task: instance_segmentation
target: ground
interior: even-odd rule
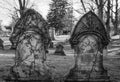
[[[55,50],[55,48],[51,49],[49,49],[49,54],[47,54],[47,61],[45,62],[49,63],[47,64],[54,68],[56,69],[55,72],[55,77],[58,78],[63,78],[69,71],[73,66],[74,64],[74,51],[70,48],[70,44],[66,43],[68,44],[64,44],[64,49],[66,56],[57,56],[53,55],[53,54]],[[105,69],[109,70],[108,71],[108,75],[109,75],[111,80],[113,81],[111,82],[120,82],[120,59],[119,50],[120,48],[118,47],[120,43],[119,40],[113,40],[115,41],[111,41],[111,45],[110,43],[108,47],[108,51],[107,55],[104,55],[104,65]],[[9,70],[9,69],[14,63],[14,57],[15,51],[13,50],[9,50],[9,48],[8,48],[9,46],[6,46],[5,50],[0,50],[0,82],[2,81],[3,76],[7,74]],[[57,41],[53,41],[56,42],[57,44]]]

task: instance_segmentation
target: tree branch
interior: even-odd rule
[[[68,3],[68,5],[72,7],[73,9],[75,11],[80,14],[85,14],[83,13],[82,13],[78,10],[74,9],[73,6],[70,5],[72,4]]]
[[[111,11],[111,12],[115,14],[115,10],[114,12],[112,8]]]
[[[29,1],[30,0],[26,0],[25,8],[26,6],[27,8]]]
[[[103,3],[103,7],[105,4],[108,0],[105,0]]]
[[[22,1],[21,0],[17,0],[19,1],[19,5],[21,11],[22,9]]]
[[[96,5],[99,6],[98,0],[95,0]]]
[[[86,10],[83,0],[80,0],[82,4],[84,10],[86,13]]]
[[[86,3],[84,4],[88,4],[90,8],[89,9],[93,11],[97,8],[93,8],[95,7],[90,3]]]
[[[31,8],[35,6],[35,5],[34,1],[30,7]]]
[[[19,8],[16,2],[16,0],[14,0],[14,3],[17,8]]]
[[[25,4],[26,4],[25,0],[23,0],[23,10],[25,8]]]
[[[18,9],[15,7],[14,6],[15,11],[19,11],[19,9]]]

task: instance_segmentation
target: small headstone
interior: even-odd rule
[[[53,42],[50,42],[49,48],[54,48],[54,46]]]
[[[3,42],[2,38],[1,40],[0,38],[0,49],[4,49]]]
[[[56,47],[56,49],[54,53],[54,55],[65,56],[66,56],[64,50],[63,51],[64,48],[62,44],[58,44]]]
[[[11,39],[9,39],[11,43],[12,44],[10,49],[16,49],[16,40],[11,37],[9,38]]]

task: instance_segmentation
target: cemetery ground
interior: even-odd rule
[[[54,74],[55,78],[59,79],[64,78],[64,74],[65,75],[69,72],[70,68],[72,68],[74,64],[74,52],[71,48],[69,43],[65,43],[63,40],[64,44],[64,49],[66,56],[61,56],[53,55],[53,54],[55,50],[55,48],[53,48],[49,49],[49,53],[47,54],[47,58],[46,63],[51,67],[55,69],[54,72],[55,76]],[[113,81],[111,82],[120,82],[120,40],[118,39],[114,40],[112,40],[108,47],[108,51],[107,55],[104,55],[104,66],[108,71],[108,75],[109,75],[111,80]],[[5,46],[5,49],[4,50],[0,50],[0,82],[3,81],[2,79],[4,75],[7,75],[10,67],[14,64],[14,57],[15,52],[14,50],[10,50],[8,47],[10,46]],[[53,42],[55,43],[59,42],[61,41],[57,40],[55,41]]]

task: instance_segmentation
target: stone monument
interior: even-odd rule
[[[65,82],[97,82],[110,82],[109,77],[106,70],[103,65],[103,50],[105,49],[109,42],[109,38],[106,31],[104,26],[103,24],[97,16],[91,11],[86,14],[80,19],[75,27],[71,36],[70,41],[71,46],[75,51],[77,55],[75,57],[75,64],[73,68],[72,67],[69,73],[66,77],[66,78]]]
[[[66,56],[64,50],[63,51],[64,47],[61,43],[58,43],[57,47],[56,45],[56,51],[55,49],[54,55],[65,56]]]
[[[47,46],[49,43],[49,38],[50,40],[49,34],[47,30],[47,24],[46,22],[38,12],[33,9],[28,9],[23,15],[17,22],[14,29],[12,36],[12,40],[14,40],[16,41],[15,45],[16,43],[15,49],[16,47],[15,56],[15,64],[11,67],[10,72],[9,79],[7,80],[17,80],[17,82],[22,81],[29,81],[33,80],[35,81],[46,82],[46,80],[52,81],[51,80],[51,75],[52,77],[49,66],[47,65],[45,61],[46,61],[46,51],[48,47]]]

